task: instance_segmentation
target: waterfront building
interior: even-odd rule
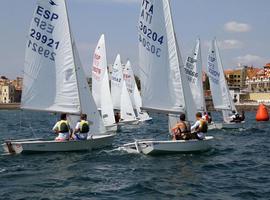
[[[10,80],[6,77],[5,76],[1,76],[0,79],[0,103],[19,103],[21,99],[22,85],[22,78],[20,77],[18,77],[14,80]]]
[[[232,69],[225,70],[224,72],[227,82],[228,86],[230,90],[234,90],[239,91],[245,88],[247,73],[248,66],[243,66],[232,70]]]

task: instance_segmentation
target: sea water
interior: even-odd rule
[[[238,130],[221,130],[209,131],[207,135],[213,135],[216,139],[214,148],[207,152],[192,154],[182,154],[155,156],[147,156],[139,154],[129,154],[121,150],[120,146],[125,143],[134,141],[134,139],[151,138],[168,139],[167,117],[162,115],[152,114],[153,119],[152,123],[145,123],[140,125],[123,127],[114,140],[112,147],[91,152],[44,153],[40,154],[18,155],[6,155],[0,149],[0,199],[6,200],[25,199],[103,199],[214,199],[270,199],[270,122],[256,123],[254,112],[248,112],[246,116],[246,123],[244,129]],[[56,136],[50,131],[58,117],[52,114],[20,111],[0,111],[0,142],[12,138],[31,138],[35,137],[52,138]],[[221,120],[219,113],[213,113],[215,122]]]

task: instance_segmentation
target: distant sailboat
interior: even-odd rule
[[[203,87],[202,74],[203,76],[202,69],[201,46],[200,39],[196,39],[196,44],[192,52],[188,58],[187,58],[185,67],[185,71],[189,85],[191,89],[192,95],[194,99],[195,104],[197,112],[207,112]],[[221,126],[223,125],[212,122],[208,125],[208,129],[214,129],[221,128]]]
[[[143,109],[155,112],[169,114],[175,114],[186,113],[188,120],[194,120],[195,116],[195,111],[193,107],[193,100],[189,86],[186,80],[184,69],[174,30],[170,9],[169,0],[153,0],[151,1],[142,1],[139,23],[139,60],[142,73],[140,77],[142,84],[142,93]],[[146,154],[167,153],[202,151],[211,148],[211,143],[214,137],[208,136],[203,140],[176,140],[158,141],[150,139],[151,140],[138,140],[133,143],[124,144],[123,148],[129,152],[137,152]]]
[[[223,122],[222,127],[225,128],[239,128],[243,126],[244,122],[239,123],[231,122],[229,116],[232,115],[232,111],[236,111],[236,108],[232,100],[224,74],[223,66],[222,63],[217,44],[217,41],[214,39],[211,44],[211,46],[209,50],[207,61],[208,61],[207,66],[207,74],[209,78],[211,92],[214,105],[215,109],[217,110],[221,110],[223,114]]]
[[[136,111],[136,115],[137,119],[141,122],[145,121],[149,121],[152,120],[151,116],[150,118],[147,112],[143,111],[141,111],[142,104],[142,100],[136,83],[135,78],[131,65],[130,61],[128,60],[123,71],[124,77],[129,94],[132,101],[133,107]]]
[[[200,41],[201,40],[197,39],[196,44],[190,56],[187,57],[185,68],[185,72],[187,76],[187,79],[189,83],[191,89],[192,95],[194,98],[195,103],[197,111],[201,111],[202,112],[206,111],[206,107],[204,95],[202,77],[202,67],[201,50]]]
[[[62,0],[52,0],[50,1],[38,0],[32,21],[27,41],[24,70],[24,76],[21,108],[27,110],[41,111],[59,113],[68,113],[71,119],[76,119],[82,113],[86,113],[93,124],[90,129],[89,139],[81,141],[73,141],[59,142],[52,140],[48,140],[30,139],[6,141],[3,145],[5,151],[11,153],[31,152],[70,151],[75,151],[90,150],[107,146],[111,144],[115,134],[106,134],[104,125],[91,94],[78,54],[75,42],[72,37],[69,25],[66,2]]]
[[[111,82],[111,92],[114,109],[120,111],[120,113],[121,119],[119,123],[122,124],[137,124],[139,120],[137,120],[133,109],[131,100],[127,89],[126,82],[124,79],[122,66],[121,59],[120,55],[118,54],[112,67]]]
[[[92,74],[92,93],[97,106],[101,113],[105,126],[108,131],[115,131],[117,130],[117,126],[115,122],[115,120],[112,101],[110,91],[109,83],[109,79],[107,65],[106,49],[105,40],[105,36],[101,35],[94,53],[93,59]]]

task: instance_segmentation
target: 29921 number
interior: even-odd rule
[[[45,43],[48,47],[55,48],[57,51],[60,42],[59,41],[55,42],[54,39],[49,38],[45,35],[43,35],[39,32],[34,29],[31,29],[30,34],[31,37],[38,41],[41,41],[44,45]]]
[[[55,59],[56,53],[44,48],[45,47],[40,46],[34,42],[33,43],[30,39],[28,42],[28,48],[31,48],[31,50],[45,57],[45,58],[49,58],[50,60],[55,61]]]
[[[156,46],[152,44],[144,37],[140,34],[139,35],[139,42],[141,42],[143,47],[147,49],[146,50],[150,52],[158,57],[162,56],[161,55],[161,49],[156,47]]]

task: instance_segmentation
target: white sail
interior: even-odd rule
[[[133,109],[132,104],[130,97],[130,96],[127,89],[125,80],[123,80],[121,96],[121,107],[120,111],[121,119],[124,119],[122,120],[127,121],[136,120],[136,117]]]
[[[97,107],[101,110],[101,114],[105,125],[111,125],[115,123],[115,120],[113,110],[113,106],[110,92],[107,66],[106,49],[105,41],[105,37],[106,36],[102,35],[101,36],[98,43],[93,57],[92,78],[92,88],[93,96],[97,105]]]
[[[123,77],[125,81],[127,89],[129,93],[132,103],[133,107],[136,109],[136,103],[134,97],[134,92],[136,85],[135,79],[133,71],[131,67],[131,64],[129,60],[128,60],[123,70]]]
[[[227,83],[225,78],[222,64],[218,49],[216,40],[213,40],[211,46],[209,50],[207,68],[207,74],[209,78],[211,92],[213,100],[214,106],[216,109],[221,110],[235,110],[235,107],[232,101],[231,96],[228,89]]]
[[[136,116],[141,120],[149,119],[149,116],[147,112],[142,112],[141,109],[142,105],[142,101],[137,85],[135,80],[135,76],[132,69],[130,61],[128,60],[123,71],[124,77],[129,94],[132,102],[133,107],[136,111]]]
[[[197,39],[195,47],[192,52],[192,53],[187,59],[185,67],[185,71],[191,90],[196,106],[197,111],[206,111],[206,107],[205,102],[203,89],[202,74],[202,65],[201,50],[200,41],[201,40]]]
[[[91,133],[98,134],[103,133],[105,129],[102,122],[93,99],[90,93],[89,87],[82,67],[80,61],[75,43],[71,35],[65,1],[58,0],[48,1],[39,0],[34,15],[31,25],[26,52],[24,75],[24,82],[22,100],[22,108],[36,110],[44,111],[63,112],[71,114],[70,119],[75,120],[74,114],[78,115],[85,112],[93,123],[91,127]]]
[[[23,89],[21,107],[25,109],[37,110],[44,111],[63,112],[79,114],[81,110],[74,65],[74,61],[70,34],[65,1],[59,0],[48,1],[38,0],[36,9],[35,9],[28,36],[25,59]]]
[[[116,109],[120,110],[121,104],[121,97],[123,81],[123,76],[121,58],[119,54],[118,54],[112,67],[111,82],[111,93],[113,105],[114,109]]]
[[[182,112],[186,112],[186,103],[183,92],[183,81],[179,70],[183,66],[181,57],[178,51],[174,31],[169,2],[168,0],[153,0],[151,1],[142,1],[139,22],[139,57],[141,72],[142,94],[143,108],[160,112],[172,113],[175,112],[179,113]]]
[[[91,121],[92,123],[90,127],[90,133],[95,135],[105,133],[106,131],[103,121],[99,113],[93,97],[92,97],[88,83],[86,78],[85,73],[80,60],[79,58],[78,51],[74,40],[73,45],[74,57],[76,72],[78,83],[77,81],[79,92],[79,96],[81,107],[81,113],[85,113],[88,117],[88,121]]]

